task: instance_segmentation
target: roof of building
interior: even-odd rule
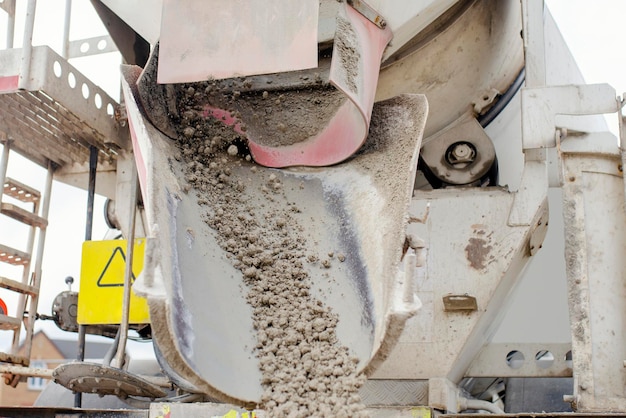
[[[78,351],[78,343],[76,339],[71,340],[67,339],[55,339],[51,338],[42,330],[36,333],[35,335],[42,334],[57,348],[62,355],[64,359],[76,359]],[[85,359],[103,359],[113,343],[112,339],[109,341],[104,342],[92,341],[87,340],[85,344]]]
[[[87,341],[85,344],[85,359],[103,359],[113,343],[112,339],[110,343]],[[75,359],[77,356],[78,348],[78,344],[77,340],[69,340],[51,339],[51,342],[56,346],[66,359]]]

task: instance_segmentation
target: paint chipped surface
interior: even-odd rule
[[[471,267],[477,270],[482,270],[486,268],[488,264],[494,261],[495,257],[491,253],[493,248],[491,239],[494,232],[487,233],[487,231],[483,225],[472,225],[473,229],[473,236],[469,238],[468,243],[465,248],[465,255]]]

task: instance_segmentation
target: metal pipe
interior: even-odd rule
[[[64,59],[69,59],[69,37],[71,17],[72,0],[66,0],[65,3],[64,26],[63,29],[62,50],[61,54]]]
[[[118,328],[118,330],[111,346],[105,355],[103,359],[102,364],[105,366],[110,366],[112,360],[116,354],[117,352],[117,347],[119,346],[120,334],[120,328]]]
[[[34,29],[34,24],[36,8],[36,0],[29,0],[27,6],[22,47],[22,53],[18,88],[23,89],[28,89],[30,74],[32,50],[32,41]]]
[[[14,47],[14,39],[15,17],[15,0],[7,0],[5,3],[5,9],[8,15],[7,23],[6,42],[6,48],[10,49]]]
[[[624,203],[626,203],[626,175],[623,174],[626,166],[626,118],[624,115],[624,106],[626,106],[626,93],[624,93],[620,99],[618,96],[617,105],[617,125],[619,136],[619,145],[622,156],[622,180],[624,184]],[[626,367],[626,364],[623,366]]]
[[[475,399],[470,399],[461,397],[459,400],[459,411],[472,410],[477,411],[482,410],[487,411],[494,414],[504,414],[505,412],[499,407],[495,404],[491,402],[483,400]]]
[[[10,150],[10,140],[7,139],[3,145],[3,150],[0,159],[0,186],[4,189],[4,185],[6,181],[6,175],[8,167],[8,161]],[[20,339],[21,327],[14,330],[12,342],[12,352],[17,354],[20,344]],[[20,294],[18,297],[17,307],[16,311],[22,315],[26,302],[25,294]],[[35,227],[31,227],[29,233],[27,244],[27,252],[31,255],[34,239],[34,233]],[[23,270],[22,282],[27,284],[30,269],[25,266]],[[2,202],[2,198],[4,193],[0,193],[0,203]],[[37,203],[35,203],[36,208]]]
[[[544,0],[522,0],[521,4],[522,8],[522,28],[526,75],[526,87],[541,87],[546,85],[546,66],[545,49],[544,26]]]
[[[120,336],[120,341],[117,348],[116,365],[120,369],[123,365],[125,350],[129,328],[129,321],[130,301],[132,281],[132,270],[134,246],[136,215],[136,206],[138,187],[138,181],[137,170],[135,164],[131,164],[131,179],[130,202],[130,216],[127,243],[127,251],[124,282],[123,309],[119,332]]]
[[[26,247],[26,253],[31,254],[32,256],[34,246],[37,227],[32,224],[29,229],[28,237]],[[26,308],[27,299],[25,294],[20,293],[18,297],[17,310],[18,315],[22,318]],[[13,354],[19,351],[21,343],[21,328],[19,328],[14,331],[13,337],[12,350]],[[24,266],[21,281],[24,284],[31,284],[31,266],[29,261],[28,266]],[[40,208],[41,200],[33,201],[33,212],[40,216]],[[46,189],[43,196],[47,198],[46,193],[50,191]],[[42,253],[38,254],[35,259],[42,257]],[[30,345],[30,341],[28,338],[28,332],[27,334],[27,341]],[[32,274],[36,275],[36,268]],[[50,183],[52,174],[50,172]],[[42,235],[44,232],[42,229]],[[34,311],[36,315],[36,309]],[[29,322],[31,319],[29,316]]]
[[[52,378],[53,374],[53,369],[34,368],[28,367],[10,365],[2,364],[0,367],[0,374],[7,374],[25,376],[31,377]]]
[[[37,289],[40,289],[42,274],[42,265],[46,234],[47,228],[40,228],[35,257],[35,264],[33,274],[33,280],[31,285]],[[30,355],[31,350],[32,338],[34,327],[34,321],[36,320],[39,296],[39,292],[30,296],[30,298],[27,333],[24,344],[24,351]],[[44,190],[40,216],[45,219],[48,219],[50,206],[53,177],[54,169],[51,161],[48,161],[48,166]],[[25,308],[21,307],[22,311]]]
[[[95,197],[95,191],[97,167],[98,150],[95,146],[90,146],[89,174],[88,189],[88,195],[86,221],[85,241],[89,241],[92,239],[93,219],[93,209]],[[79,325],[78,338],[77,361],[84,361],[85,355],[86,329],[85,325]],[[74,406],[78,408],[82,407],[82,394],[78,391],[75,395]]]
[[[10,140],[4,141],[2,154],[0,158],[0,187],[1,185],[4,191],[4,184],[6,180],[6,176],[8,165],[8,160],[10,148]],[[2,200],[3,193],[0,193],[0,203]]]
[[[407,304],[413,304],[415,300],[415,285],[414,287],[415,279],[414,274],[416,263],[416,256],[414,248],[409,248],[405,256],[404,263],[404,267],[405,281],[403,291],[403,302]]]
[[[85,237],[85,241],[90,241],[92,238],[93,221],[93,217],[95,193],[97,166],[98,150],[93,144],[90,148],[89,173],[88,194]]]

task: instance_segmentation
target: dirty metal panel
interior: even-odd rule
[[[158,83],[170,83],[199,81],[211,78],[219,79],[298,70],[317,67],[317,29],[319,2],[315,0],[292,2],[277,0],[251,2],[246,0],[222,0],[209,3],[199,0],[183,2],[164,0],[160,42],[161,53],[158,78]]]
[[[506,226],[514,195],[501,188],[479,189],[445,189],[428,192],[416,191],[413,205],[410,211],[411,221],[406,232],[425,241],[425,267],[418,267],[418,293],[424,304],[422,310],[413,318],[409,319],[398,344],[374,377],[385,378],[425,379],[444,374],[454,375],[461,379],[486,342],[491,329],[498,326],[498,314],[515,282],[527,256],[528,228]],[[478,310],[455,312],[445,312],[443,300],[444,295],[466,295],[476,297]]]
[[[125,148],[127,141],[127,131],[117,125],[113,116],[117,103],[50,49],[46,47],[37,47],[33,49],[31,78],[26,90],[18,89],[16,83],[10,82],[19,76],[20,50],[0,51],[0,61],[3,65],[0,76],[5,82],[0,84],[0,110],[3,116],[0,128],[3,137],[12,140],[12,149],[44,167],[48,159],[60,167],[75,163],[86,163],[89,159],[89,148],[92,144],[100,150],[99,157],[101,164],[114,162],[120,149]]]
[[[417,153],[427,107],[424,96],[401,97],[376,108],[372,124],[372,142],[350,164],[314,170],[272,170],[254,165],[238,156],[225,154],[218,162],[228,165],[231,190],[228,205],[242,201],[250,208],[235,217],[225,216],[230,207],[207,201],[211,188],[202,200],[185,185],[185,162],[169,157],[179,155],[173,143],[140,118],[139,110],[134,107],[129,85],[124,84],[140,180],[146,203],[147,216],[154,229],[154,243],[149,240],[144,273],[136,284],[148,297],[153,330],[163,359],[178,375],[209,395],[233,402],[253,404],[262,396],[261,375],[253,349],[256,345],[250,304],[245,300],[244,277],[229,258],[228,248],[238,245],[236,241],[220,243],[216,232],[205,220],[209,216],[232,224],[231,232],[241,228],[244,233],[254,233],[255,247],[271,249],[285,241],[272,238],[290,220],[287,242],[293,233],[303,238],[294,243],[307,246],[302,255],[311,255],[300,267],[311,281],[312,298],[323,300],[338,315],[337,339],[362,360],[358,367],[365,367],[385,340],[385,307],[390,309],[389,317],[398,312],[410,314],[413,306],[397,306],[396,284],[411,280],[396,280],[397,275],[405,275],[398,266],[405,237],[403,216],[410,203]],[[249,268],[243,274],[258,275],[258,270]],[[269,225],[257,234],[256,225]],[[218,195],[222,196],[229,191],[222,186]],[[276,219],[278,230],[267,219]],[[240,224],[241,218],[255,223]],[[298,202],[295,212],[290,202]],[[217,314],[223,320],[212,321]]]
[[[121,369],[95,363],[75,362],[63,364],[54,369],[52,376],[55,383],[57,383],[75,392],[88,393],[95,393],[102,396],[107,395],[113,395],[118,396],[124,399],[130,396],[153,398],[164,398],[167,394],[164,390],[145,379]]]
[[[493,343],[485,346],[469,367],[465,375],[469,377],[572,377],[571,344],[567,343]]]
[[[413,405],[428,405],[428,392],[429,386],[427,380],[404,380],[382,379],[369,379],[364,384],[359,393],[364,404],[381,406],[386,405],[390,406],[394,405],[396,406],[400,405],[404,406]]]

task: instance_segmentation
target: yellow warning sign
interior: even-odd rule
[[[107,241],[87,241],[83,243],[80,284],[77,319],[79,324],[117,324],[121,323],[127,244],[127,240],[111,240]],[[146,300],[136,295],[131,288],[130,311],[130,324],[136,324],[149,323],[149,312]],[[143,268],[145,245],[145,238],[136,239],[134,244],[131,282],[133,283]]]

